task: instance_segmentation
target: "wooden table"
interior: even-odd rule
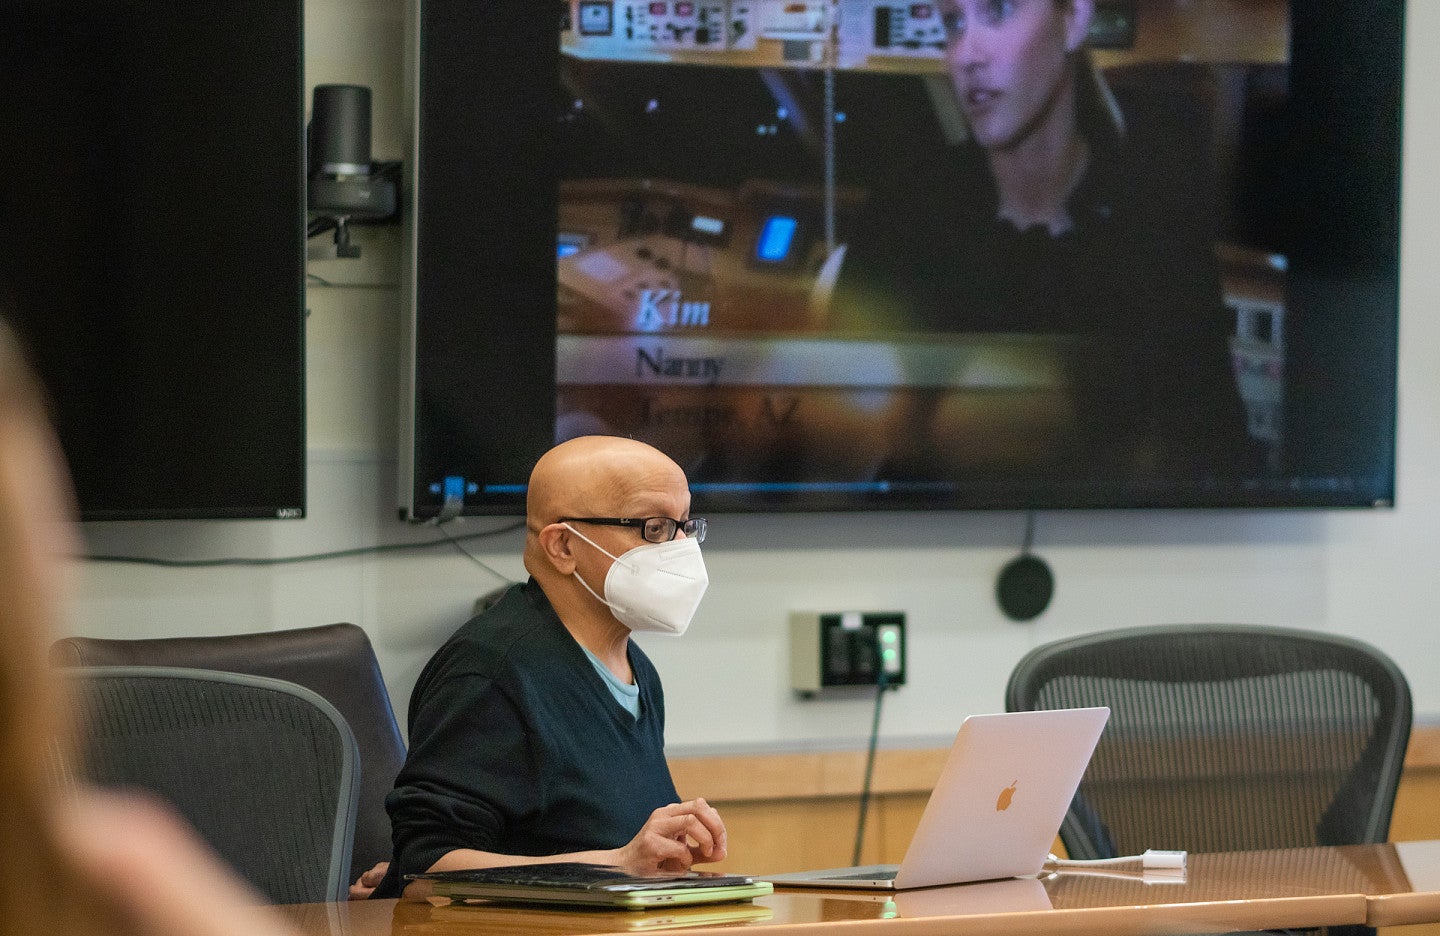
[[[662,912],[543,910],[486,904],[465,906],[410,900],[295,905],[283,908],[308,936],[494,936],[507,933],[546,936],[743,929],[758,936],[803,936],[824,932],[911,936],[934,934],[1067,934],[1071,936],[1209,932],[1367,923],[1382,926],[1440,921],[1440,841],[1382,845],[1191,855],[1184,882],[1063,872],[1040,880],[1011,880],[886,894],[852,891],[782,890],[752,903],[676,909]]]
[[[1342,850],[1351,853],[1367,852],[1363,859],[1356,853],[1354,860],[1367,860],[1373,855],[1399,866],[1401,874],[1391,876],[1391,886],[1368,891],[1367,923],[1372,926],[1393,926],[1440,922],[1440,841],[1416,841],[1383,846],[1359,846]]]

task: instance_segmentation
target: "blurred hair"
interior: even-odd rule
[[[56,597],[44,593],[27,558],[27,527],[21,513],[25,506],[16,502],[17,479],[34,467],[15,461],[32,450],[30,440],[50,434],[43,394],[12,328],[0,319],[0,643],[0,812],[0,854],[5,855],[5,870],[0,875],[0,934],[7,936],[125,933],[123,921],[92,898],[60,841],[57,820],[63,807],[68,768],[74,749],[65,687],[46,664]],[[26,479],[26,484],[39,480],[61,485],[62,478]]]

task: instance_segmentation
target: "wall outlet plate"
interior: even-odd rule
[[[813,695],[825,689],[849,686],[875,686],[883,677],[887,686],[904,685],[906,678],[905,613],[896,611],[858,611],[828,612],[807,611],[790,613],[791,657],[791,686],[798,693]]]

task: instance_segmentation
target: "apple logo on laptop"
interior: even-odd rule
[[[1002,790],[999,795],[996,802],[996,811],[1002,811],[1007,810],[1010,806],[1017,788],[1018,779],[1010,785]]]

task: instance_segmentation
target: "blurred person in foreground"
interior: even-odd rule
[[[700,798],[680,803],[664,755],[664,700],[658,673],[630,636],[638,630],[679,636],[687,627],[709,582],[699,550],[707,524],[691,516],[687,476],[674,461],[647,444],[619,437],[587,436],[566,441],[540,457],[529,479],[524,564],[532,577],[459,629],[425,666],[412,697],[409,716],[409,755],[388,801],[396,854],[374,897],[397,897],[411,873],[537,862],[579,861],[618,866],[637,872],[682,870],[726,856],[726,830],[717,811]]]
[[[0,853],[5,856],[0,882],[0,935],[13,936],[116,934],[122,936],[284,936],[294,933],[282,917],[229,873],[169,808],[142,797],[85,789],[68,778],[78,744],[69,716],[67,685],[47,666],[45,654],[61,611],[69,558],[80,551],[73,499],[57,441],[46,417],[42,391],[22,356],[15,334],[0,320],[0,614],[6,651],[0,654]]]

